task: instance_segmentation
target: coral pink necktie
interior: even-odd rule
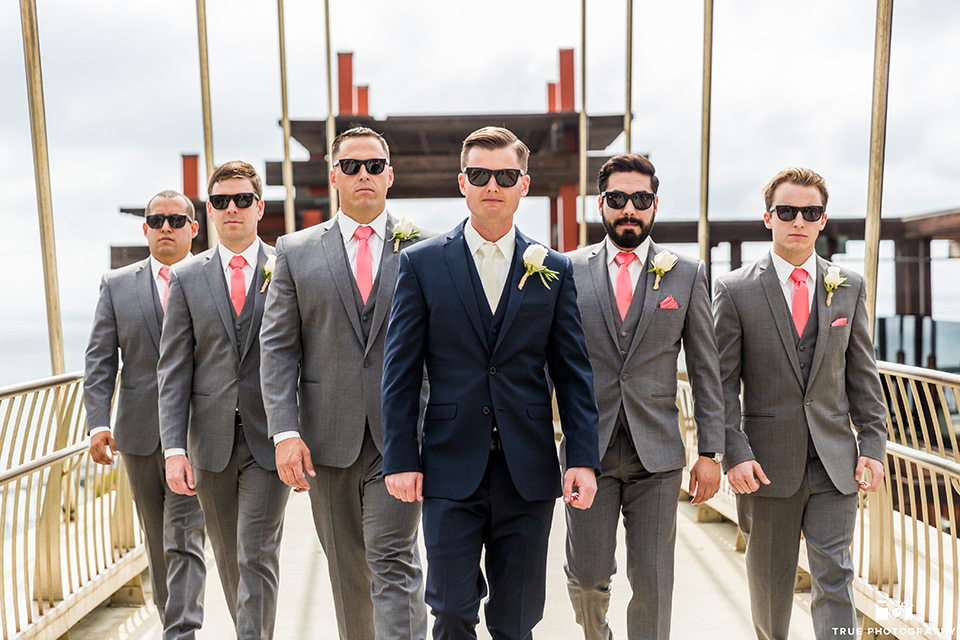
[[[633,293],[633,289],[632,282],[629,271],[629,266],[636,257],[636,254],[631,252],[620,252],[615,256],[615,260],[619,267],[619,269],[616,280],[616,301],[622,320],[624,320],[632,301]]]
[[[159,275],[165,282],[161,299],[162,308],[164,312],[166,307],[169,285],[169,267],[161,267],[159,270]]]
[[[354,233],[354,237],[358,240],[358,245],[356,259],[356,279],[363,303],[366,304],[368,298],[371,291],[373,282],[372,271],[372,258],[368,239],[373,233],[373,229],[368,226],[358,226]]]
[[[248,263],[243,256],[237,255],[229,260],[229,265],[232,270],[230,283],[231,297],[232,303],[237,314],[239,317],[245,302],[246,291],[243,267]]]
[[[807,271],[801,268],[795,268],[792,272],[790,276],[795,283],[793,295],[792,313],[794,322],[798,335],[802,337],[810,312],[809,304],[810,305],[807,281]]]

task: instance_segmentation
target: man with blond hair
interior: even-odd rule
[[[859,490],[876,491],[882,482],[886,435],[884,403],[876,365],[865,302],[866,286],[862,276],[822,259],[814,251],[816,239],[826,223],[827,187],[822,177],[809,169],[791,168],[778,173],[764,189],[764,224],[772,233],[772,250],[758,261],[720,277],[715,284],[714,312],[724,398],[726,441],[722,466],[737,497],[738,522],[746,542],[747,573],[755,629],[759,640],[787,640],[801,534],[806,541],[812,581],[811,615],[817,639],[855,636],[856,618],[852,586],[854,574],[851,553]]]

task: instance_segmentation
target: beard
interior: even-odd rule
[[[645,224],[641,219],[635,217],[621,216],[617,218],[611,223],[605,217],[601,215],[602,224],[607,234],[613,243],[618,247],[629,250],[635,249],[650,235],[655,221],[655,212],[650,221],[649,225]],[[617,225],[627,222],[629,219],[640,227],[639,232],[632,229],[617,230]]]

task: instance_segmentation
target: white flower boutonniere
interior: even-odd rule
[[[675,266],[678,261],[678,257],[665,250],[654,256],[651,262],[652,269],[647,270],[656,274],[655,282],[653,286],[653,290],[658,290],[660,284],[661,278]]]
[[[267,259],[262,269],[264,278],[264,282],[260,291],[261,294],[266,290],[272,278],[275,267],[276,259],[276,255],[270,255]]]
[[[830,266],[824,276],[824,285],[827,292],[826,306],[830,306],[834,294],[837,289],[842,286],[850,286],[843,283],[847,280],[846,276],[842,275],[838,266]]]
[[[525,272],[517,288],[522,289],[528,277],[534,274],[538,274],[545,287],[550,290],[549,281],[558,279],[558,272],[546,268],[543,263],[548,251],[543,245],[535,244],[528,247],[524,252],[522,258]]]
[[[404,216],[395,224],[393,234],[391,238],[394,242],[393,252],[398,253],[400,242],[416,239],[420,236],[420,232],[414,229],[412,221],[408,217]]]

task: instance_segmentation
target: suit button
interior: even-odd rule
[[[804,351],[805,347],[804,345],[800,345],[799,347],[799,351]]]
[[[496,367],[490,367],[489,369],[489,373],[490,375],[494,375],[498,372],[497,371]]]
[[[811,400],[808,398],[804,400],[805,404],[805,405],[809,406],[811,404]]]
[[[800,363],[800,368],[803,369],[805,368],[805,363]]]
[[[491,331],[494,335],[498,334],[499,329],[497,327],[493,327]]]
[[[482,409],[482,413],[485,415],[489,415],[491,412],[491,411],[490,407],[486,406],[485,405]]]
[[[371,364],[370,361],[365,359],[363,362],[363,366],[364,368],[368,368],[370,365]]]
[[[237,324],[235,327],[235,330],[239,332],[240,331],[242,331],[242,326],[241,324]]]
[[[621,333],[621,337],[627,337],[628,335],[629,334],[625,331],[622,331]]]
[[[242,373],[237,376],[237,380],[242,382],[245,378],[245,377]]]
[[[368,317],[369,316],[365,315],[361,317],[363,322],[367,322],[368,321]]]
[[[621,381],[625,381],[628,379],[628,375],[624,373],[625,374],[621,374],[620,379]]]

